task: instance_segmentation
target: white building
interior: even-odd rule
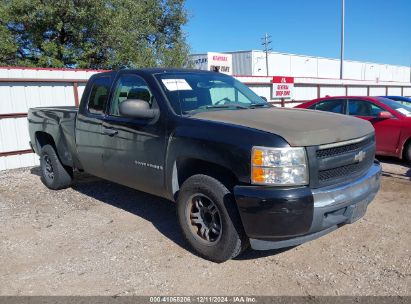
[[[287,76],[298,77],[321,78],[329,78],[334,79],[339,78],[340,68],[340,63],[339,59],[328,58],[273,52],[269,52],[268,59],[268,75],[273,76]],[[398,82],[411,82],[411,71],[410,67],[357,61],[344,60],[344,79],[361,80],[365,80],[377,82],[385,82],[389,81]],[[242,76],[267,76],[265,52],[257,50],[250,50],[248,51],[242,51],[224,52],[232,55],[232,74]]]

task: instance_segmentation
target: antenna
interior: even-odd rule
[[[263,38],[261,38],[263,42],[262,43],[263,47],[264,46],[265,55],[266,59],[266,72],[267,76],[269,76],[269,72],[268,57],[268,52],[272,50],[272,48],[270,48],[270,46],[272,42],[270,39],[271,39],[271,36],[266,33]]]

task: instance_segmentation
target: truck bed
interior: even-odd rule
[[[46,110],[51,110],[69,112],[76,112],[78,111],[78,107],[74,106],[54,106],[52,107],[40,107],[30,108],[29,111]]]
[[[75,131],[75,127],[78,108],[74,106],[59,106],[55,107],[42,107],[30,108],[28,112],[28,124],[30,136],[30,143],[35,152],[40,155],[38,141],[42,140],[42,136],[46,136],[43,134],[48,134],[52,136],[55,147],[64,165],[72,166],[76,159],[77,154],[76,150]]]

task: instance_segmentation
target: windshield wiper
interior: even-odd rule
[[[271,107],[271,105],[262,103],[256,104],[243,105],[235,103],[224,103],[226,104],[216,105],[209,105],[203,106],[199,108],[187,111],[183,111],[183,114],[192,114],[203,111],[203,110],[208,109],[228,109],[232,108],[237,109],[247,109],[259,107],[267,106]]]
[[[187,111],[183,111],[182,113],[186,115],[188,114],[192,114],[203,111],[209,109],[228,109],[232,108],[237,109],[250,109],[248,108],[250,107],[237,104],[233,104],[231,103],[229,104],[225,103],[227,104],[217,105],[211,105],[203,106],[199,108]]]
[[[231,104],[225,103],[227,104],[217,105],[208,105],[207,104],[206,109],[219,108],[231,108],[244,109],[248,109],[249,107],[237,104]]]
[[[249,108],[266,107],[264,106],[271,107],[271,105],[267,103],[253,103],[251,104],[250,104]]]

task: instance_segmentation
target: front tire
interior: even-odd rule
[[[40,157],[41,175],[41,180],[46,187],[53,190],[57,190],[66,188],[70,186],[72,182],[72,177],[73,173],[71,168],[63,166],[58,157],[54,149],[51,145],[44,145],[41,149]]]
[[[220,263],[235,257],[248,247],[248,239],[245,234],[241,222],[232,194],[221,182],[209,176],[203,175],[194,175],[186,180],[181,187],[177,202],[177,213],[180,226],[184,237],[197,254],[204,258],[214,262]]]
[[[404,153],[405,159],[410,166],[411,164],[411,140],[405,147]]]

